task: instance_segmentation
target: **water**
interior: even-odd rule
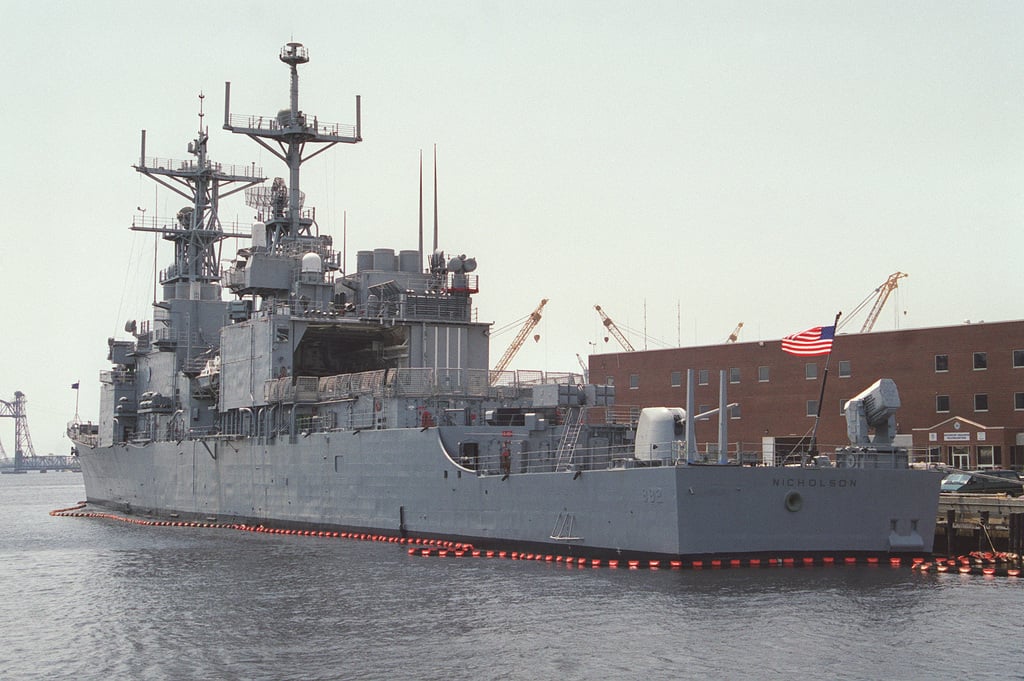
[[[0,577],[8,595],[0,605],[0,678],[18,680],[66,678],[81,681],[115,679],[694,679],[845,679],[1024,678],[1024,656],[1020,644],[1024,579],[921,573],[881,566],[660,571],[570,568],[557,564],[475,558],[450,559],[411,557],[400,545],[195,528],[145,527],[98,519],[49,517],[48,512],[85,498],[80,474],[52,473],[0,477]]]

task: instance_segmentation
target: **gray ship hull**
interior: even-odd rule
[[[256,439],[167,442],[79,450],[89,502],[122,511],[185,518],[216,518],[218,522],[249,522],[281,527],[305,527],[365,530],[387,534],[467,540],[481,546],[530,547],[550,553],[693,558],[785,555],[930,554],[938,501],[938,473],[908,469],[835,468],[678,465],[531,473],[489,474],[462,468],[446,453],[444,428],[313,433],[295,442],[264,443]]]

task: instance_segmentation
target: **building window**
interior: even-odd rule
[[[983,394],[974,394],[974,410],[977,412],[981,412],[988,411],[988,398],[987,394],[981,393]]]
[[[698,385],[708,385],[709,379],[709,370],[705,369],[701,369],[698,373]]]
[[[1024,409],[1024,392],[1015,392],[1014,395],[1014,409],[1019,411]]]
[[[729,369],[729,383],[736,384],[740,382],[740,369],[735,367]]]
[[[605,385],[610,386],[614,386],[614,376],[607,376]]]
[[[946,413],[950,411],[950,399],[948,395],[936,395],[936,412],[942,413]]]
[[[729,407],[729,419],[737,419],[741,418],[741,408],[739,404]]]
[[[935,372],[948,372],[948,355],[943,354],[941,355],[935,355]]]
[[[849,400],[845,398],[840,400],[839,407],[839,416],[846,416],[846,406]]]
[[[630,389],[639,389],[639,378],[640,380],[639,374],[630,374]]]
[[[817,415],[818,405],[818,400],[806,400],[806,415],[812,417]]]
[[[709,408],[708,405],[699,405],[698,410],[696,415],[703,414],[708,411]],[[699,419],[702,421],[709,421],[711,417],[705,416]]]
[[[977,449],[978,463],[978,468],[991,468],[995,466],[994,456],[995,450],[994,446],[990,445],[979,445]]]
[[[1013,350],[1013,368],[1024,368],[1024,350]]]
[[[983,370],[987,368],[987,353],[983,352],[974,352],[973,355],[973,368],[976,370]]]
[[[806,363],[805,366],[805,379],[810,380],[817,380],[817,363]]]
[[[769,382],[770,378],[770,371],[768,366],[758,366],[758,382]]]
[[[852,376],[851,363],[849,360],[841,360],[839,363],[839,378],[848,378]]]
[[[681,387],[681,371],[672,371],[670,378],[670,383],[671,387]]]

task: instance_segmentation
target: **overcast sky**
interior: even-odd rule
[[[1021,319],[1024,167],[1024,2],[645,2],[457,1],[405,2],[70,2],[1,0],[4,155],[0,171],[6,239],[0,251],[0,400],[24,391],[36,453],[66,453],[65,423],[75,414],[73,382],[81,380],[80,418],[95,421],[108,337],[126,338],[124,322],[151,318],[153,237],[128,230],[140,207],[150,216],[176,213],[183,201],[137,173],[140,129],[147,129],[147,155],[184,160],[197,127],[201,91],[215,161],[262,166],[269,177],[286,175],[284,167],[251,140],[222,131],[224,81],[232,81],[232,113],[271,115],[288,105],[288,72],[277,53],[291,39],[305,44],[312,60],[300,69],[300,107],[323,122],[354,123],[354,95],[362,95],[363,143],[334,149],[304,165],[303,191],[340,249],[343,211],[348,213],[348,264],[362,248],[417,248],[417,154],[427,156],[428,222],[431,148],[438,144],[440,244],[448,253],[474,255],[479,263],[478,319],[502,326],[523,318],[546,296],[544,318],[512,367],[561,371],[579,370],[576,354],[619,351],[592,307],[600,303],[639,348],[720,344],[742,320],[741,341],[777,339],[852,310],[894,271],[908,272],[874,328],[878,330]],[[222,206],[222,219],[249,223],[252,211],[233,198]],[[10,457],[15,447],[12,419],[1,420],[0,441]],[[490,355],[495,362],[515,334],[497,335]],[[158,267],[171,264],[171,251],[161,243]],[[860,330],[864,312],[844,330]]]

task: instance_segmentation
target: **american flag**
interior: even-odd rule
[[[799,333],[787,336],[782,339],[782,350],[792,355],[799,356],[814,356],[825,355],[831,352],[835,331],[835,326],[820,326],[811,328]]]

